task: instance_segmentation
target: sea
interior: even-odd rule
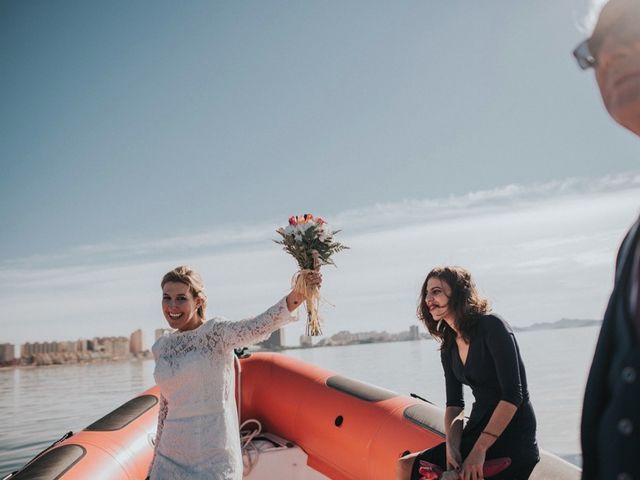
[[[78,431],[154,384],[153,377],[154,360],[133,360],[118,362],[0,369],[0,478],[17,469],[39,452],[68,431]],[[541,447],[580,466],[579,428],[581,405],[587,376],[599,329],[592,327],[523,331],[516,334],[527,373],[530,395],[538,420],[538,439]],[[445,404],[444,383],[437,342],[423,339],[413,341],[285,350],[284,354],[309,362],[343,375],[405,394],[414,393],[440,406]],[[468,389],[465,393],[467,406],[472,404],[472,397]]]

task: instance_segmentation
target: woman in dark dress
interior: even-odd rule
[[[507,469],[492,478],[503,480],[526,480],[539,460],[539,454],[536,439],[536,419],[529,397],[524,366],[514,334],[508,324],[499,315],[491,314],[487,300],[480,296],[469,272],[460,267],[438,267],[429,273],[421,289],[418,310],[418,316],[434,338],[441,342],[441,359],[446,382],[445,442],[429,450],[402,458],[398,466],[398,480],[419,480],[419,460],[424,460],[446,469],[443,479],[477,480],[483,478],[482,468],[485,461],[508,456],[512,463]],[[469,418],[463,428],[464,412],[463,383],[470,386],[475,399]]]

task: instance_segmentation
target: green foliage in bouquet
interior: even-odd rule
[[[310,213],[303,216],[291,217],[287,228],[280,228],[275,231],[282,236],[282,240],[274,240],[274,242],[283,246],[283,250],[293,256],[301,269],[313,269],[322,265],[336,265],[330,257],[336,253],[350,248],[334,240],[334,236],[341,230],[333,231],[329,230],[328,226],[322,218],[314,218]],[[320,264],[315,266],[312,252],[316,250]]]

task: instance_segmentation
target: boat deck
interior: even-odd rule
[[[316,471],[307,464],[308,456],[301,447],[273,434],[265,433],[254,438],[248,451],[244,456],[245,466],[245,472],[244,479],[249,480],[323,480],[331,478]],[[574,465],[544,451],[541,454],[541,461],[536,467],[529,480],[553,480],[557,479],[570,480],[580,480],[581,476],[580,469]]]

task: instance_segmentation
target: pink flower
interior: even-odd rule
[[[326,224],[326,221],[320,217],[317,217],[315,221],[317,222],[315,223],[322,225],[322,224]]]
[[[298,221],[296,217],[297,216],[291,216],[288,221],[290,226],[291,225],[293,226],[297,225]]]

